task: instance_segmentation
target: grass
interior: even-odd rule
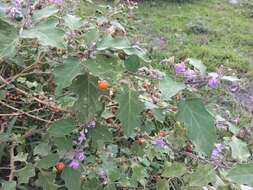
[[[249,63],[253,58],[253,19],[243,13],[242,8],[237,8],[227,3],[227,0],[198,0],[190,2],[180,3],[159,0],[157,1],[145,1],[139,4],[139,9],[136,10],[137,19],[134,23],[135,28],[134,32],[143,43],[147,43],[147,47],[152,53],[152,58],[157,62],[166,57],[174,56],[178,59],[189,57],[200,59],[208,66],[209,70],[214,70],[217,66],[222,64],[235,70],[241,74],[253,77],[253,66]],[[152,40],[160,37],[165,38],[167,46],[162,50],[158,46],[155,50]]]

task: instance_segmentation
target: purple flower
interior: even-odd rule
[[[219,82],[220,82],[218,78],[212,78],[208,80],[208,86],[212,88],[217,88],[219,86]]]
[[[86,139],[86,137],[83,129],[80,133],[80,136],[78,138],[78,142],[79,140],[78,144],[82,144]]]
[[[58,5],[62,5],[64,2],[64,0],[50,0],[50,2]]]
[[[166,144],[166,143],[163,139],[159,138],[155,139],[155,140],[154,144],[158,146],[163,148]]]
[[[216,144],[212,152],[211,156],[211,160],[219,160],[221,157],[222,148],[222,144]]]
[[[195,71],[190,69],[189,69],[185,71],[184,75],[186,79],[186,80],[191,81],[194,79],[195,79],[196,75]]]
[[[77,152],[75,156],[76,159],[80,161],[82,161],[86,159],[86,157],[83,151],[79,151],[81,152]]]
[[[69,165],[69,167],[74,168],[72,169],[77,169],[79,166],[79,162],[77,160],[73,159],[73,161],[72,159]]]
[[[178,63],[180,64],[175,64],[175,70],[177,74],[180,74],[185,72],[186,68],[185,69],[185,64],[183,63]]]

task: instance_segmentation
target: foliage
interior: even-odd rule
[[[231,81],[231,77],[226,76],[222,67],[215,73],[207,73],[205,65],[200,60],[188,59],[172,66],[168,61],[164,64],[169,68],[175,68],[176,75],[170,75],[152,68],[149,64],[150,60],[145,50],[133,43],[128,39],[125,27],[115,21],[115,15],[128,12],[133,8],[125,4],[119,8],[108,7],[100,16],[83,19],[77,16],[66,13],[66,4],[59,0],[49,1],[36,1],[32,5],[22,1],[13,1],[13,4],[0,4],[8,15],[0,14],[1,69],[0,98],[1,109],[0,152],[0,186],[2,190],[23,189],[42,189],[46,190],[67,189],[71,190],[94,189],[146,189],[193,188],[200,189],[211,185],[217,188],[228,185],[252,185],[252,162],[251,153],[247,143],[237,137],[232,127],[227,132],[216,128],[214,115],[208,110],[201,97],[202,91],[215,89],[224,79]],[[58,163],[64,163],[63,168],[55,167]],[[100,81],[109,84],[101,88]]]

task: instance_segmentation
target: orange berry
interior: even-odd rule
[[[160,137],[163,137],[167,136],[167,132],[165,131],[160,131],[159,134]]]
[[[98,86],[100,90],[104,90],[108,89],[109,85],[108,82],[101,80],[103,81],[98,81]]]
[[[145,143],[145,139],[144,138],[140,138],[137,140],[137,144],[142,145]]]
[[[59,162],[59,164],[58,162],[56,166],[55,166],[58,172],[59,171],[63,171],[65,167],[65,164],[63,162]]]

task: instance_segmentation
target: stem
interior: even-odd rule
[[[10,168],[9,181],[12,181],[14,176],[15,170],[15,165],[14,156],[14,152],[16,145],[16,143],[17,142],[13,141],[10,148]]]

